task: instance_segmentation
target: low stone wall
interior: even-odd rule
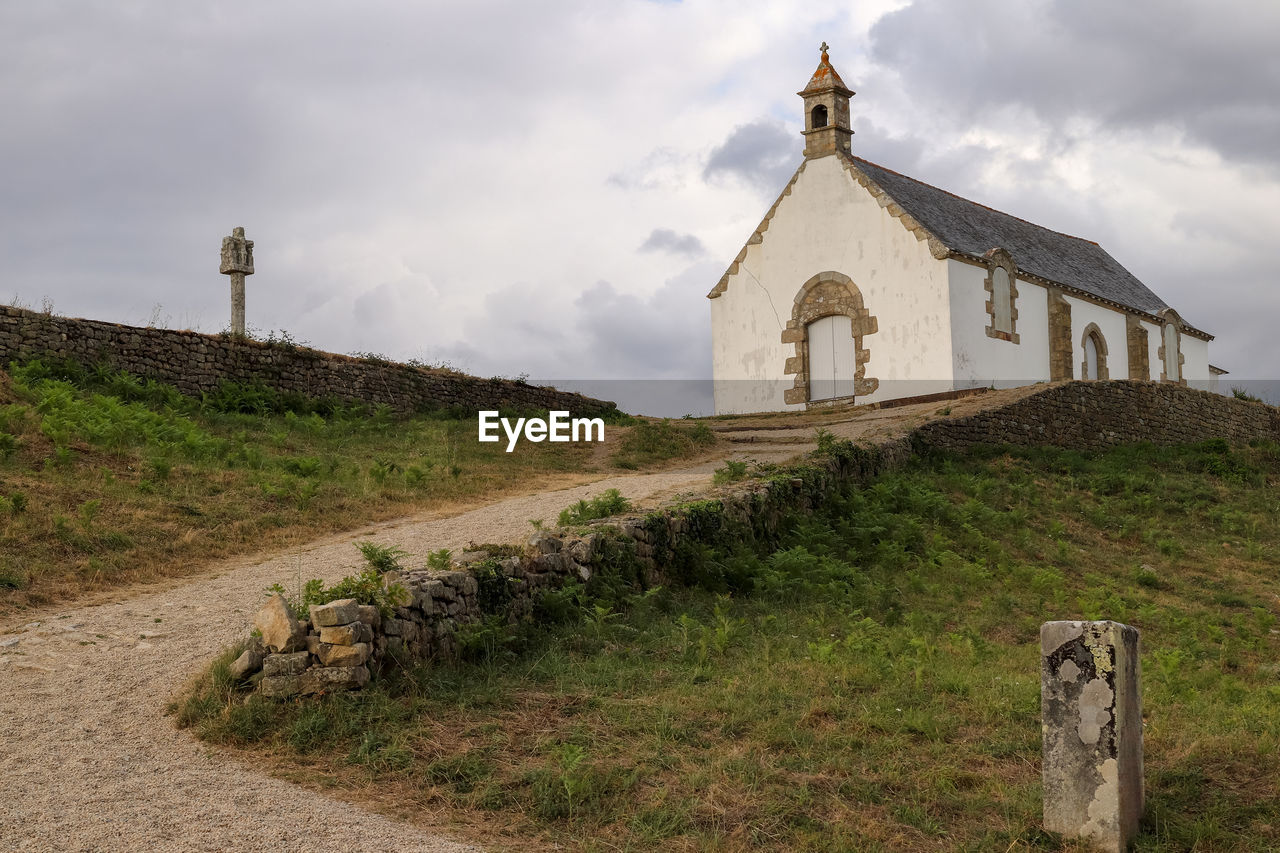
[[[1118,380],[1058,383],[1046,386],[1045,390],[1001,407],[966,416],[927,423],[913,433],[917,446],[959,450],[976,445],[1054,446],[1092,451],[1127,443],[1148,442],[1159,445],[1193,443],[1216,437],[1240,444],[1259,437],[1280,440],[1280,409],[1168,383]]]
[[[0,363],[48,355],[69,358],[84,364],[104,364],[169,384],[191,397],[216,389],[221,382],[260,383],[278,391],[373,405],[384,404],[400,414],[446,407],[461,407],[469,409],[566,410],[577,416],[594,416],[617,410],[613,403],[510,380],[483,379],[449,371],[424,369],[392,362],[371,361],[280,343],[268,343],[186,331],[128,326],[92,320],[63,318],[12,307],[0,307]]]
[[[234,675],[245,679],[261,669],[260,691],[277,697],[363,687],[371,669],[390,661],[454,657],[461,633],[470,624],[497,617],[513,623],[530,616],[540,595],[574,581],[590,584],[597,575],[610,575],[639,589],[652,585],[690,582],[688,553],[698,546],[748,542],[764,550],[775,545],[785,518],[815,509],[835,491],[899,467],[924,448],[964,448],[977,444],[1052,445],[1088,450],[1137,440],[1165,444],[1221,438],[1238,443],[1260,438],[1280,439],[1280,409],[1158,383],[1118,381],[1055,385],[999,409],[928,423],[907,437],[864,448],[846,443],[770,478],[739,483],[710,497],[643,515],[594,522],[586,533],[564,530],[536,534],[520,556],[462,555],[468,565],[446,573],[411,572],[386,578],[405,587],[407,600],[389,615],[349,600],[311,609],[309,623],[297,623],[280,597],[270,600],[256,621],[260,635],[235,665]]]
[[[847,447],[816,464],[796,468],[786,476],[741,484],[722,496],[647,514],[597,522],[586,532],[558,531],[537,533],[520,556],[492,556],[481,551],[462,555],[468,565],[446,572],[417,571],[387,574],[386,583],[403,586],[406,600],[389,614],[349,599],[311,608],[308,621],[298,622],[281,596],[274,596],[258,614],[248,648],[233,665],[232,674],[241,680],[263,672],[258,688],[263,694],[279,698],[363,687],[374,668],[389,662],[455,657],[466,626],[494,618],[513,624],[529,617],[539,596],[574,581],[589,584],[600,572],[640,589],[662,583],[682,583],[682,555],[686,546],[750,540],[765,548],[774,543],[784,518],[793,511],[809,511],[843,483],[863,479],[904,462],[912,453],[908,441],[901,440],[869,450]]]

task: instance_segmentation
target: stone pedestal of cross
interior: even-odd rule
[[[233,336],[244,337],[246,333],[245,320],[245,276],[254,274],[253,251],[254,242],[246,239],[243,227],[235,227],[231,236],[223,238],[221,252],[220,273],[229,275],[231,279],[232,316],[231,331]]]

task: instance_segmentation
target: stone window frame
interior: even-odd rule
[[[789,404],[809,404],[810,387],[808,327],[815,321],[830,316],[846,316],[850,318],[855,354],[854,397],[872,394],[878,387],[878,379],[865,377],[866,365],[870,358],[870,350],[862,348],[864,337],[878,332],[878,320],[865,308],[861,292],[848,275],[833,271],[824,271],[813,276],[802,285],[794,298],[791,316],[782,332],[782,344],[794,344],[794,355],[785,359],[784,374],[796,376],[792,388],[784,390],[784,403]]]
[[[987,263],[987,275],[984,280],[984,288],[986,295],[985,310],[990,320],[984,331],[988,337],[1020,345],[1020,336],[1017,330],[1018,311],[1017,267],[1010,253],[1005,249],[998,247],[987,251],[983,256]],[[995,270],[1003,268],[1009,277],[1010,331],[996,329],[996,320],[994,282]]]
[[[1160,381],[1186,386],[1188,384],[1185,374],[1185,357],[1181,344],[1183,322],[1175,310],[1171,308],[1164,308],[1155,315],[1162,320],[1160,328],[1160,345],[1157,351],[1157,357],[1161,365]],[[1174,329],[1177,352],[1178,380],[1170,380],[1167,374],[1167,361],[1165,353],[1166,345],[1166,339],[1165,330],[1169,325]]]
[[[1096,323],[1090,322],[1084,329],[1081,337],[1082,357],[1080,375],[1081,380],[1087,379],[1087,355],[1084,349],[1086,341],[1093,336],[1097,353],[1097,375],[1096,380],[1106,380],[1110,378],[1107,363],[1108,350],[1105,337]]]

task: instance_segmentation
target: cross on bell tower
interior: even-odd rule
[[[850,127],[849,100],[855,93],[846,87],[836,70],[831,66],[828,53],[829,47],[824,41],[820,47],[821,55],[819,64],[806,87],[797,94],[803,98],[805,107],[805,158],[813,158],[841,152],[850,153],[852,131]]]

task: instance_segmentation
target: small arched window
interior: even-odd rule
[[[1173,322],[1166,322],[1163,328],[1163,346],[1165,377],[1168,381],[1176,382],[1180,381],[1180,362],[1178,349],[1179,339],[1177,328]]]
[[[987,274],[983,282],[983,288],[986,294],[985,309],[988,321],[985,332],[988,337],[1017,344],[1021,342],[1017,330],[1018,310],[1017,306],[1018,292],[1016,277],[1017,266],[1007,250],[998,247],[990,250],[984,255],[987,265]]]
[[[1081,339],[1082,353],[1079,376],[1084,380],[1105,380],[1110,378],[1107,363],[1107,345],[1101,331],[1095,323],[1089,323],[1084,332]]]
[[[1098,350],[1096,340],[1092,334],[1085,338],[1084,347],[1084,375],[1082,378],[1088,380],[1096,380],[1098,377]]]
[[[1009,274],[1004,267],[996,267],[992,274],[992,288],[993,328],[999,332],[1009,333],[1013,332],[1012,323],[1012,305]]]
[[[826,106],[819,104],[812,109],[811,116],[811,129],[817,129],[828,126],[828,111]]]

